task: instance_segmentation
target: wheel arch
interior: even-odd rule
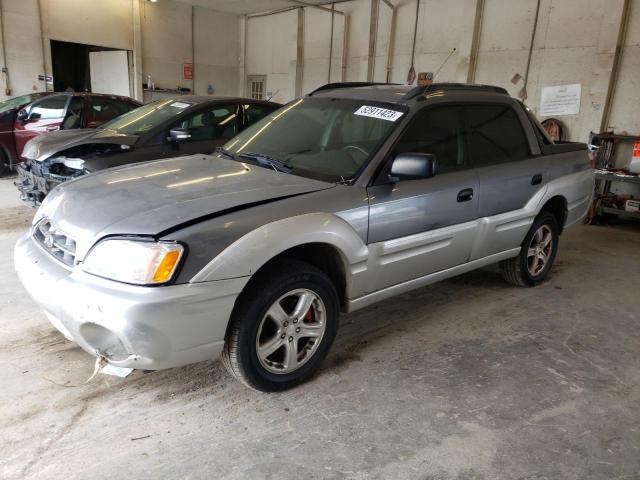
[[[559,229],[559,233],[562,233],[568,214],[568,203],[565,197],[561,195],[557,195],[548,199],[543,205],[540,211],[545,211],[553,215],[558,223]]]
[[[230,245],[213,259],[191,279],[191,282],[211,281],[248,276],[253,276],[262,271],[275,261],[285,258],[292,258],[308,262],[323,271],[334,283],[342,301],[349,296],[353,276],[366,269],[368,254],[368,247],[350,224],[335,214],[321,213],[313,213],[288,218],[264,225],[248,233]]]

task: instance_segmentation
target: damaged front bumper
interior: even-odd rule
[[[59,175],[49,172],[47,166],[35,161],[26,160],[17,166],[18,177],[14,184],[20,192],[20,198],[24,201],[35,207],[39,206],[47,194],[54,188],[60,184],[78,176],[82,173],[73,176]]]
[[[51,323],[70,340],[74,341],[90,354],[103,357],[112,365],[141,369],[162,369],[216,358],[222,350],[228,321],[238,295],[248,281],[248,277],[227,280],[156,287],[133,286],[99,278],[83,272],[78,267],[71,269],[55,261],[28,233],[16,243],[14,255],[15,268],[26,290],[44,310]]]

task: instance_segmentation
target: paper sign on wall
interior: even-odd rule
[[[573,115],[578,114],[580,110],[581,88],[581,84],[568,84],[570,85],[551,86],[542,88],[540,111],[540,116],[546,117],[550,116],[567,115]]]

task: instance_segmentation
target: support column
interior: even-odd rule
[[[295,86],[295,97],[298,98],[302,96],[303,85],[304,65],[304,8],[298,8],[297,31],[297,42],[296,63]]]
[[[141,18],[142,13],[141,2],[142,0],[132,0],[133,39],[133,90],[132,94],[135,99],[141,102],[143,101],[143,90],[142,86],[143,80],[142,49],[142,36],[141,27],[142,23]]]

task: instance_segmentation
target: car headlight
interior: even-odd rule
[[[121,282],[143,285],[154,285],[166,283],[171,280],[177,268],[184,253],[184,247],[179,244],[138,240],[118,239],[108,239],[100,242],[89,252],[81,268],[86,272],[94,275]]]

